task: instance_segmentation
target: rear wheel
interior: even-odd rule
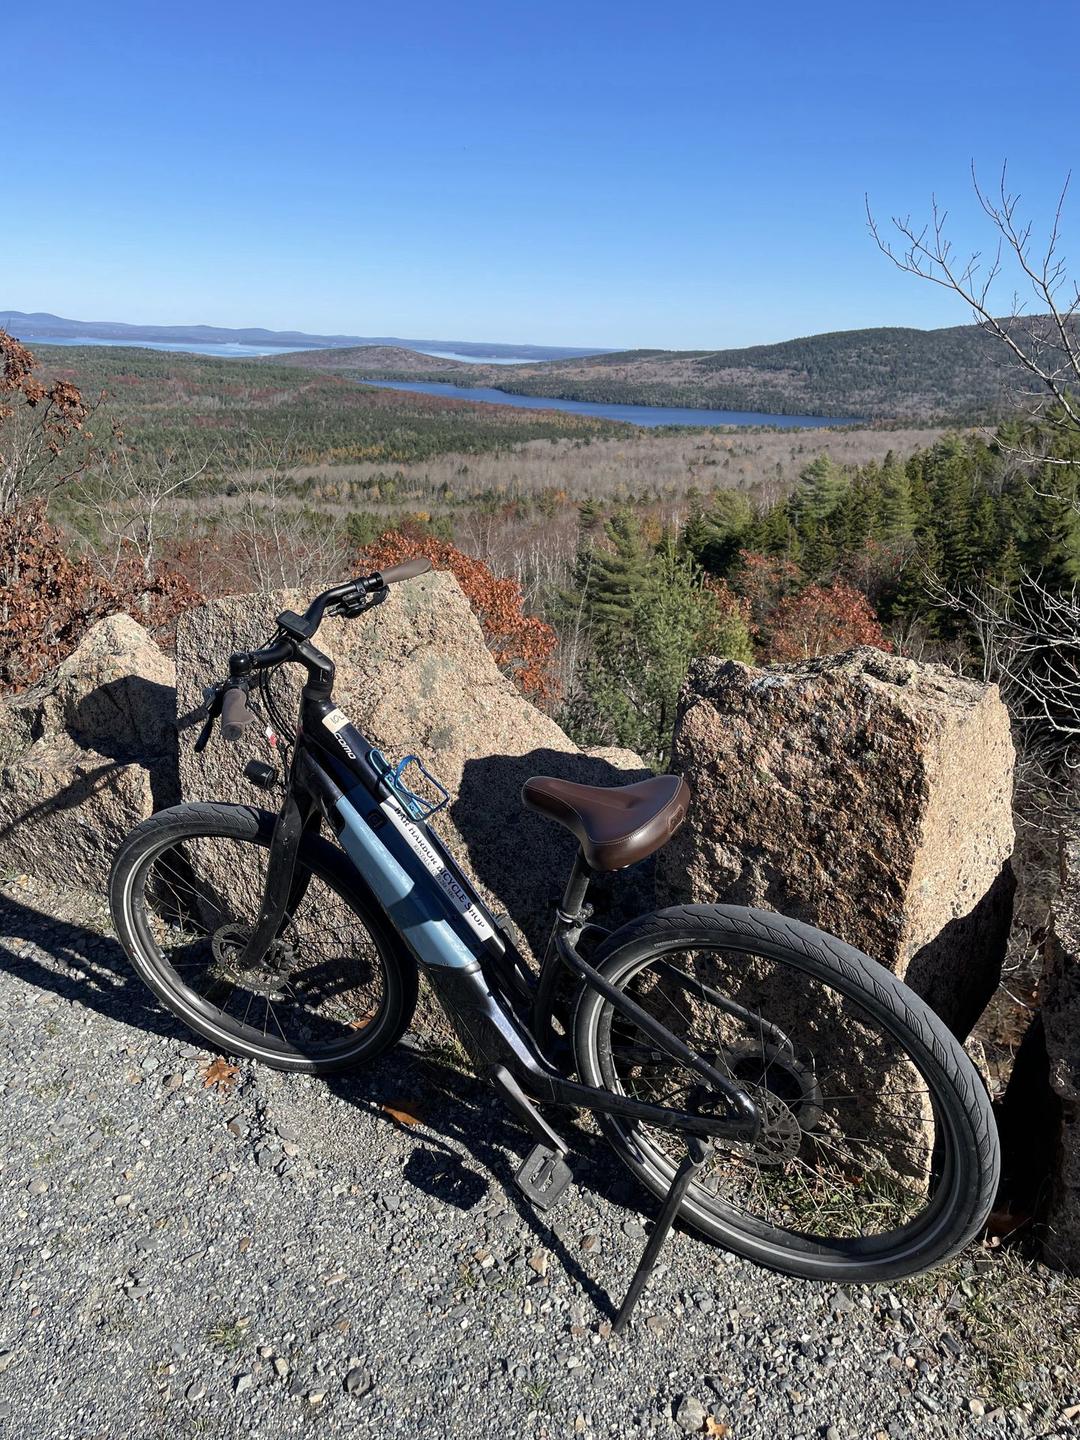
[[[726,906],[684,906],[646,916],[608,938],[594,959],[603,976],[753,1096],[763,1120],[754,1145],[719,1141],[679,1211],[684,1222],[753,1261],[795,1275],[856,1281],[891,1279],[928,1269],[963,1247],[982,1226],[993,1201],[999,1169],[997,1136],[986,1091],[964,1051],[937,1016],[887,970],[832,937],[773,913]],[[584,1082],[695,1113],[707,1113],[719,1103],[695,1075],[662,1051],[594,989],[581,992],[574,1024],[578,1069]],[[687,1147],[681,1132],[600,1115],[600,1124],[621,1158],[655,1195],[665,1196]]]
[[[314,835],[302,840],[287,915],[268,954],[247,969],[239,962],[260,907],[274,817],[250,807],[208,804],[181,806],[158,813],[135,829],[117,852],[110,879],[110,905],[117,934],[136,971],[163,1003],[189,1027],[226,1053],[253,1058],[280,1069],[320,1073],[343,1069],[375,1058],[396,1042],[410,1021],[417,997],[417,970],[372,900],[361,890],[354,872],[334,846]]]

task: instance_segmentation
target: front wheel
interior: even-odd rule
[[[727,1248],[773,1269],[798,1276],[854,1282],[890,1280],[931,1268],[962,1248],[980,1230],[992,1205],[999,1173],[998,1141],[987,1092],[963,1049],[934,1012],[883,967],[831,936],[776,914],[735,906],[689,906],[648,914],[609,937],[593,959],[602,975],[753,1096],[763,1120],[754,1145],[721,1141],[687,1193],[679,1218]],[[597,991],[584,988],[578,998],[573,1034],[579,1074],[586,1083],[694,1113],[707,1113],[714,1100],[697,1076],[656,1046]],[[599,1123],[621,1158],[655,1195],[665,1196],[687,1147],[679,1131],[606,1116]]]
[[[302,839],[285,919],[268,953],[255,966],[241,966],[244,948],[259,913],[274,818],[265,812],[241,805],[181,805],[154,815],[131,832],[116,854],[110,878],[110,907],[117,935],[137,973],[175,1016],[216,1047],[284,1070],[326,1073],[372,1060],[396,1042],[410,1021],[417,998],[417,969],[340,851],[313,834]]]

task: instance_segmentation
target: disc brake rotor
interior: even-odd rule
[[[253,993],[280,1000],[285,998],[283,987],[297,962],[295,952],[287,942],[279,937],[273,941],[267,954],[253,966],[243,967],[239,963],[251,934],[245,927],[235,924],[227,924],[218,928],[211,938],[211,947],[214,960],[213,973],[215,977]]]
[[[796,1058],[791,1052],[770,1044],[735,1045],[718,1057],[731,1076],[746,1092],[757,1106],[761,1121],[759,1137],[751,1144],[740,1144],[732,1147],[760,1166],[780,1166],[798,1155],[804,1133],[812,1131],[820,1122],[822,1115],[821,1094],[813,1068],[812,1057]]]

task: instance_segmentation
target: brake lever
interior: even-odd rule
[[[193,748],[193,753],[198,754],[204,751],[212,735],[215,719],[219,716],[223,701],[224,685],[216,687],[205,687],[204,692],[204,707],[207,717]]]
[[[364,591],[358,585],[353,593],[337,602],[329,613],[338,614],[345,618],[354,619],[366,611],[384,602],[390,592],[387,586],[382,586],[373,591]]]

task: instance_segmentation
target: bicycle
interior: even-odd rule
[[[685,779],[668,774],[609,789],[536,776],[522,788],[525,806],[571,830],[579,846],[540,966],[524,959],[509,921],[492,913],[428,821],[450,797],[414,755],[392,765],[334,704],[334,664],[312,641],[325,615],[357,617],[385,600],[390,586],[431,568],[419,558],[329,589],[301,613],[283,612],[267,645],[230,656],[228,677],[207,689],[198,750],[207,744],[217,719],[227,741],[261,721],[279,764],[252,760],[244,772],[257,787],[282,790],[278,813],[245,805],[185,804],[156,813],[123,840],[113,863],[108,892],[116,931],[137,973],[171,1012],[218,1049],[288,1070],[324,1073],[373,1060],[394,1045],[411,1021],[421,966],[468,1056],[537,1142],[515,1179],[539,1209],[554,1204],[571,1180],[566,1142],[543,1111],[550,1106],[590,1111],[622,1161],[664,1203],[617,1321],[622,1329],[675,1219],[745,1257],[791,1275],[850,1282],[893,1280],[937,1265],[969,1243],[988,1216],[999,1172],[998,1142],[987,1092],[963,1048],[934,1013],[886,969],[832,936],[772,912],[727,905],[684,905],[649,913],[610,933],[593,922],[588,887],[599,874],[636,864],[659,849],[685,819],[691,796]],[[298,724],[283,713],[271,677],[291,663],[304,668]]]

